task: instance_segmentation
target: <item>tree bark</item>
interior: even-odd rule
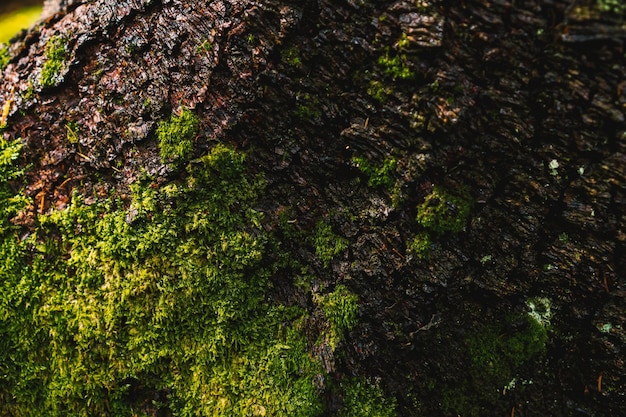
[[[37,215],[65,209],[76,192],[93,202],[103,195],[129,196],[130,185],[147,174],[157,187],[182,176],[182,168],[161,159],[156,132],[160,121],[189,108],[199,117],[201,129],[193,141],[193,160],[221,142],[247,153],[250,170],[267,178],[266,192],[258,205],[266,230],[278,233],[284,216],[300,236],[311,236],[321,220],[349,242],[348,248],[324,263],[311,241],[282,236],[282,249],[294,256],[314,276],[313,294],[342,283],[359,297],[359,321],[334,354],[324,357],[327,372],[337,381],[352,375],[379,381],[385,392],[398,400],[398,415],[619,415],[626,407],[626,377],[623,360],[626,343],[625,281],[626,201],[626,76],[624,8],[604,9],[602,1],[531,0],[519,1],[364,1],[218,0],[209,2],[174,0],[73,1],[12,44],[0,87],[0,102],[6,111],[5,140],[21,138],[24,146],[18,163],[27,170],[25,192],[34,203],[14,221],[25,230],[35,227]],[[478,336],[496,332],[501,340],[514,340],[527,326],[520,318],[540,303],[552,314],[543,318],[547,331],[546,351],[515,363],[507,381],[487,377],[490,362],[481,362],[474,347]],[[314,310],[309,293],[276,275],[273,297],[283,303]],[[460,228],[438,228],[418,220],[427,203],[456,219],[463,203],[471,207]],[[49,84],[41,86],[49,42],[59,36],[65,49],[62,65]],[[325,412],[330,416],[344,399],[328,387]],[[423,254],[411,244],[426,235],[431,243]]]

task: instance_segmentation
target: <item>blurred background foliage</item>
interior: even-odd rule
[[[0,43],[8,43],[12,37],[16,35],[20,30],[28,28],[37,21],[42,10],[43,0],[34,1],[28,0],[26,1],[7,1],[0,5]]]

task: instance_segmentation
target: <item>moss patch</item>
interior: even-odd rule
[[[431,239],[429,233],[417,233],[409,242],[407,246],[408,252],[417,258],[421,260],[428,258],[430,253],[431,245]]]
[[[434,187],[430,194],[425,197],[424,202],[417,207],[417,222],[429,230],[436,233],[455,232],[459,232],[463,230],[466,224],[471,208],[471,201],[467,195],[457,195],[450,192],[439,187]]]
[[[467,342],[472,362],[472,370],[476,377],[501,380],[503,387],[513,376],[514,370],[527,361],[539,354],[544,353],[547,340],[547,330],[541,323],[529,316],[524,316],[508,320],[504,326],[491,326],[469,338]]]
[[[386,86],[381,82],[376,80],[372,80],[369,84],[367,90],[368,95],[375,99],[381,103],[385,103],[388,98],[393,92],[392,88]]]
[[[343,285],[337,285],[334,291],[323,296],[319,295],[314,298],[317,304],[320,305],[329,324],[330,328],[327,336],[329,344],[333,350],[337,347],[338,343],[343,340],[344,332],[351,330],[357,324],[358,318],[358,297],[352,293]]]
[[[320,105],[320,101],[318,97],[312,94],[306,93],[297,93],[296,98],[297,102],[295,110],[295,115],[299,118],[303,120],[307,120],[316,119],[321,117]]]
[[[394,80],[409,80],[415,78],[415,73],[410,69],[406,55],[391,55],[388,49],[384,55],[379,57],[378,62],[379,66],[381,66],[385,74],[392,78]]]
[[[283,62],[290,66],[294,67],[298,67],[302,66],[302,63],[298,49],[294,46],[281,51],[281,57]]]
[[[59,81],[59,77],[65,65],[66,53],[66,48],[65,41],[61,36],[56,36],[49,39],[46,44],[44,56],[45,60],[40,76],[40,85],[44,88],[56,86]]]
[[[623,1],[619,0],[597,0],[597,6],[600,11],[605,12],[611,12],[617,15],[621,16],[624,12],[626,10],[626,6]]]
[[[19,144],[3,142],[0,164],[3,230],[0,241],[0,409],[0,415],[46,416],[143,415],[155,409],[181,416],[319,416],[322,407],[314,380],[322,373],[320,363],[309,355],[300,325],[304,313],[298,309],[267,302],[272,266],[267,263],[266,249],[270,238],[260,226],[261,214],[251,207],[264,186],[262,179],[247,177],[243,155],[221,144],[187,169],[187,181],[170,183],[158,189],[150,188],[150,179],[133,185],[131,206],[126,208],[112,197],[87,206],[78,195],[67,209],[39,217],[39,229],[26,239],[19,239],[8,220],[19,207],[6,181],[20,174],[10,164],[19,151]]]
[[[530,314],[507,316],[500,322],[478,327],[465,340],[468,358],[465,378],[452,380],[434,384],[435,394],[441,396],[441,404],[448,414],[454,415],[459,414],[475,417],[486,415],[494,411],[490,408],[509,390],[515,389],[515,381],[522,376],[519,372],[527,372],[531,369],[524,367],[533,360],[539,359],[545,351],[548,340],[548,329],[545,322],[539,322]]]
[[[21,140],[8,141],[0,136],[0,236],[10,232],[12,228],[10,221],[28,202],[22,195],[15,195],[9,183],[20,177],[23,173],[21,169],[15,167],[15,161],[18,157],[22,146]]]
[[[328,266],[333,259],[348,248],[348,240],[334,233],[331,226],[324,222],[322,221],[317,223],[314,234],[313,239],[316,254],[325,266]]]
[[[158,126],[156,134],[159,142],[160,156],[165,161],[174,161],[187,159],[191,154],[193,150],[193,140],[198,132],[199,126],[199,120],[195,114],[189,109],[183,108],[179,116],[172,115],[168,121],[161,121]]]
[[[10,59],[9,50],[8,52],[8,47],[5,45],[0,44],[0,71],[4,70],[6,67]]]
[[[355,378],[347,380],[341,384],[344,393],[343,404],[336,417],[396,417],[396,401],[385,397],[380,386],[362,378]]]
[[[397,162],[396,158],[389,156],[385,159],[381,165],[377,166],[372,164],[364,157],[358,156],[354,156],[352,160],[359,170],[368,177],[368,185],[372,187],[382,186],[390,188],[394,185],[395,181],[393,177],[396,168]]]

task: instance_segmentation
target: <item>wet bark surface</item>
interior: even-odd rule
[[[309,266],[320,287],[342,282],[360,297],[360,321],[337,353],[326,358],[328,371],[337,376],[356,375],[379,379],[386,392],[399,400],[399,415],[472,415],[460,406],[446,406],[447,391],[459,386],[491,415],[620,415],[626,407],[624,356],[626,345],[625,278],[626,74],[624,15],[599,10],[596,3],[564,0],[526,1],[487,0],[403,2],[315,1],[266,0],[262,1],[103,0],[74,3],[10,46],[12,55],[0,86],[0,103],[12,102],[4,137],[24,139],[23,165],[28,167],[27,191],[35,203],[17,222],[29,228],[34,214],[66,207],[74,191],[93,199],[113,193],[125,197],[129,184],[144,174],[154,177],[156,186],[180,174],[174,165],[161,162],[154,132],[158,122],[186,107],[201,117],[202,132],[194,141],[198,156],[219,141],[249,152],[252,169],[267,176],[268,188],[262,205],[268,230],[277,230],[283,212],[298,231],[310,233],[321,218],[350,241],[349,250],[325,268],[309,244],[285,237],[283,244]],[[546,354],[516,369],[518,388],[483,394],[494,387],[469,376],[468,339],[508,315],[523,312],[533,296],[550,300],[552,313]],[[407,251],[408,242],[421,231],[415,211],[434,187],[465,191],[474,203],[463,232],[435,234],[429,256],[422,260]],[[39,87],[46,42],[55,35],[65,38],[67,58],[54,88]],[[390,154],[398,161],[391,175],[393,187],[372,186],[352,158],[359,155],[380,166]],[[288,278],[277,280],[277,297],[307,306],[307,295],[287,286]],[[398,57],[397,65],[412,74],[403,78],[380,58]],[[341,399],[330,396],[328,410]],[[69,140],[68,127],[75,130],[76,140]]]

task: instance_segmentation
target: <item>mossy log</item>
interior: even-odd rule
[[[626,7],[604,0],[447,1],[275,0],[96,0],[71,1],[10,45],[0,85],[4,142],[22,144],[15,168],[23,171],[22,181],[0,171],[0,178],[30,201],[11,219],[13,239],[26,239],[38,229],[44,216],[70,209],[76,198],[88,205],[112,198],[133,226],[137,183],[170,197],[173,185],[188,184],[213,148],[224,146],[246,155],[246,175],[264,183],[251,209],[263,216],[241,215],[251,222],[240,229],[264,242],[263,268],[271,280],[265,302],[299,308],[306,313],[289,323],[306,337],[303,346],[321,366],[312,387],[321,401],[299,415],[462,416],[494,415],[615,416],[626,410],[626,374],[623,353],[626,348],[626,57],[624,53]],[[128,377],[131,393],[126,398],[147,414],[192,411],[160,384]],[[168,150],[161,149],[159,130],[188,114],[196,118],[177,147],[174,127],[168,126]],[[9,401],[15,388],[0,369],[0,401]],[[350,319],[343,318],[327,312],[329,304],[350,312]],[[248,412],[264,416],[270,406],[254,402]],[[334,302],[335,287],[349,292],[344,301]],[[358,391],[371,398],[358,410]],[[158,400],[161,408],[144,405],[145,399]],[[358,300],[358,318],[354,319],[354,294]],[[234,212],[248,210],[233,203]]]

